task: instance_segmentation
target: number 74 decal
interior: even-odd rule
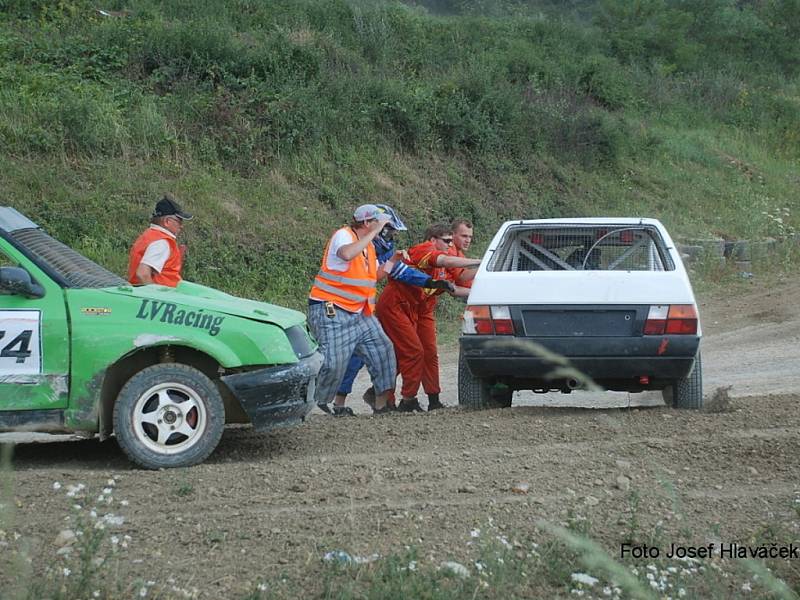
[[[41,313],[37,310],[0,310],[0,375],[25,374],[37,374],[41,372]]]

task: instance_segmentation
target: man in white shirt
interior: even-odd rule
[[[190,220],[192,215],[182,210],[179,204],[170,195],[165,195],[156,205],[151,220],[151,226],[137,238],[131,249],[129,258],[128,279],[132,284],[157,284],[175,287],[180,283],[183,258],[183,247],[177,245],[177,236],[182,230],[184,221]]]
[[[374,314],[377,281],[386,277],[395,265],[396,256],[379,265],[372,241],[389,221],[390,217],[376,205],[366,204],[355,209],[350,226],[341,227],[331,237],[322,258],[322,263],[309,293],[308,323],[319,345],[324,361],[318,376],[315,394],[316,403],[325,410],[332,399],[343,377],[351,356],[355,353],[364,360],[372,377],[376,394],[374,412],[380,414],[390,411],[387,403],[390,392],[394,389],[396,376],[396,362],[393,347]]]

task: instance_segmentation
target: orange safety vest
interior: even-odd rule
[[[329,269],[327,264],[328,254],[333,235],[325,248],[321,266],[310,292],[309,297],[315,300],[329,301],[347,311],[355,313],[362,311],[365,316],[371,315],[374,311],[376,292],[377,270],[377,259],[373,243],[368,244],[362,254],[349,262],[347,270],[343,271],[336,271]],[[357,241],[358,237],[350,227],[342,229],[347,230],[352,237],[352,242]]]
[[[164,239],[169,243],[170,254],[160,273],[155,273],[153,277],[154,283],[175,288],[181,280],[182,255],[174,237],[163,231],[150,227],[138,237],[131,248],[129,256],[128,281],[133,284],[140,283],[136,277],[136,271],[139,266],[148,246],[153,242]]]

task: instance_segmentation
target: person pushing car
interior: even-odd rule
[[[378,260],[381,264],[395,256],[396,249],[394,237],[397,232],[407,231],[407,227],[391,206],[377,203],[377,207],[390,216],[390,220],[372,241]],[[412,286],[449,291],[455,291],[455,287],[450,281],[433,279],[430,275],[407,265],[402,261],[398,260],[388,277]],[[335,395],[332,415],[337,416],[355,416],[353,410],[345,404],[347,396],[351,393],[354,381],[364,362],[358,355],[352,355],[343,378]],[[370,407],[374,409],[374,388],[369,388],[364,395],[364,400]],[[389,404],[394,409],[394,397],[389,397]]]
[[[466,219],[460,218],[455,218],[451,224],[453,242],[449,249],[449,254],[453,256],[464,258],[471,244],[473,237],[473,226],[471,222]],[[448,270],[448,276],[454,281],[455,285],[461,288],[471,288],[474,277],[476,273],[476,269],[452,268]],[[466,296],[462,296],[466,301]]]
[[[326,406],[332,400],[343,377],[350,358],[354,353],[365,361],[373,381],[373,386],[377,393],[373,411],[377,414],[388,412],[387,399],[394,388],[396,375],[396,360],[393,346],[374,314],[377,281],[386,277],[396,264],[396,255],[379,265],[373,241],[391,219],[389,215],[373,204],[364,204],[355,209],[350,225],[338,229],[330,238],[323,254],[320,268],[309,293],[308,322],[324,358],[315,389],[315,401],[319,407]]]
[[[413,412],[422,411],[416,396],[421,384],[427,395],[429,411],[444,407],[439,398],[440,389],[438,355],[436,336],[435,309],[437,298],[444,290],[414,287],[391,279],[382,293],[377,305],[377,314],[384,329],[394,345],[397,358],[397,367],[402,377],[401,400],[397,409],[402,412]],[[438,223],[429,227],[425,233],[425,241],[410,248],[405,262],[427,274],[434,279],[447,279],[447,269],[460,268],[477,268],[481,260],[449,255],[449,248],[453,241],[450,224]],[[465,288],[456,288],[455,295],[466,295],[470,291]]]

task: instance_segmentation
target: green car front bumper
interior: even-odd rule
[[[296,424],[303,421],[314,406],[314,395],[316,379],[323,362],[322,354],[316,351],[291,365],[268,367],[221,377],[247,414],[256,430],[266,430]]]

